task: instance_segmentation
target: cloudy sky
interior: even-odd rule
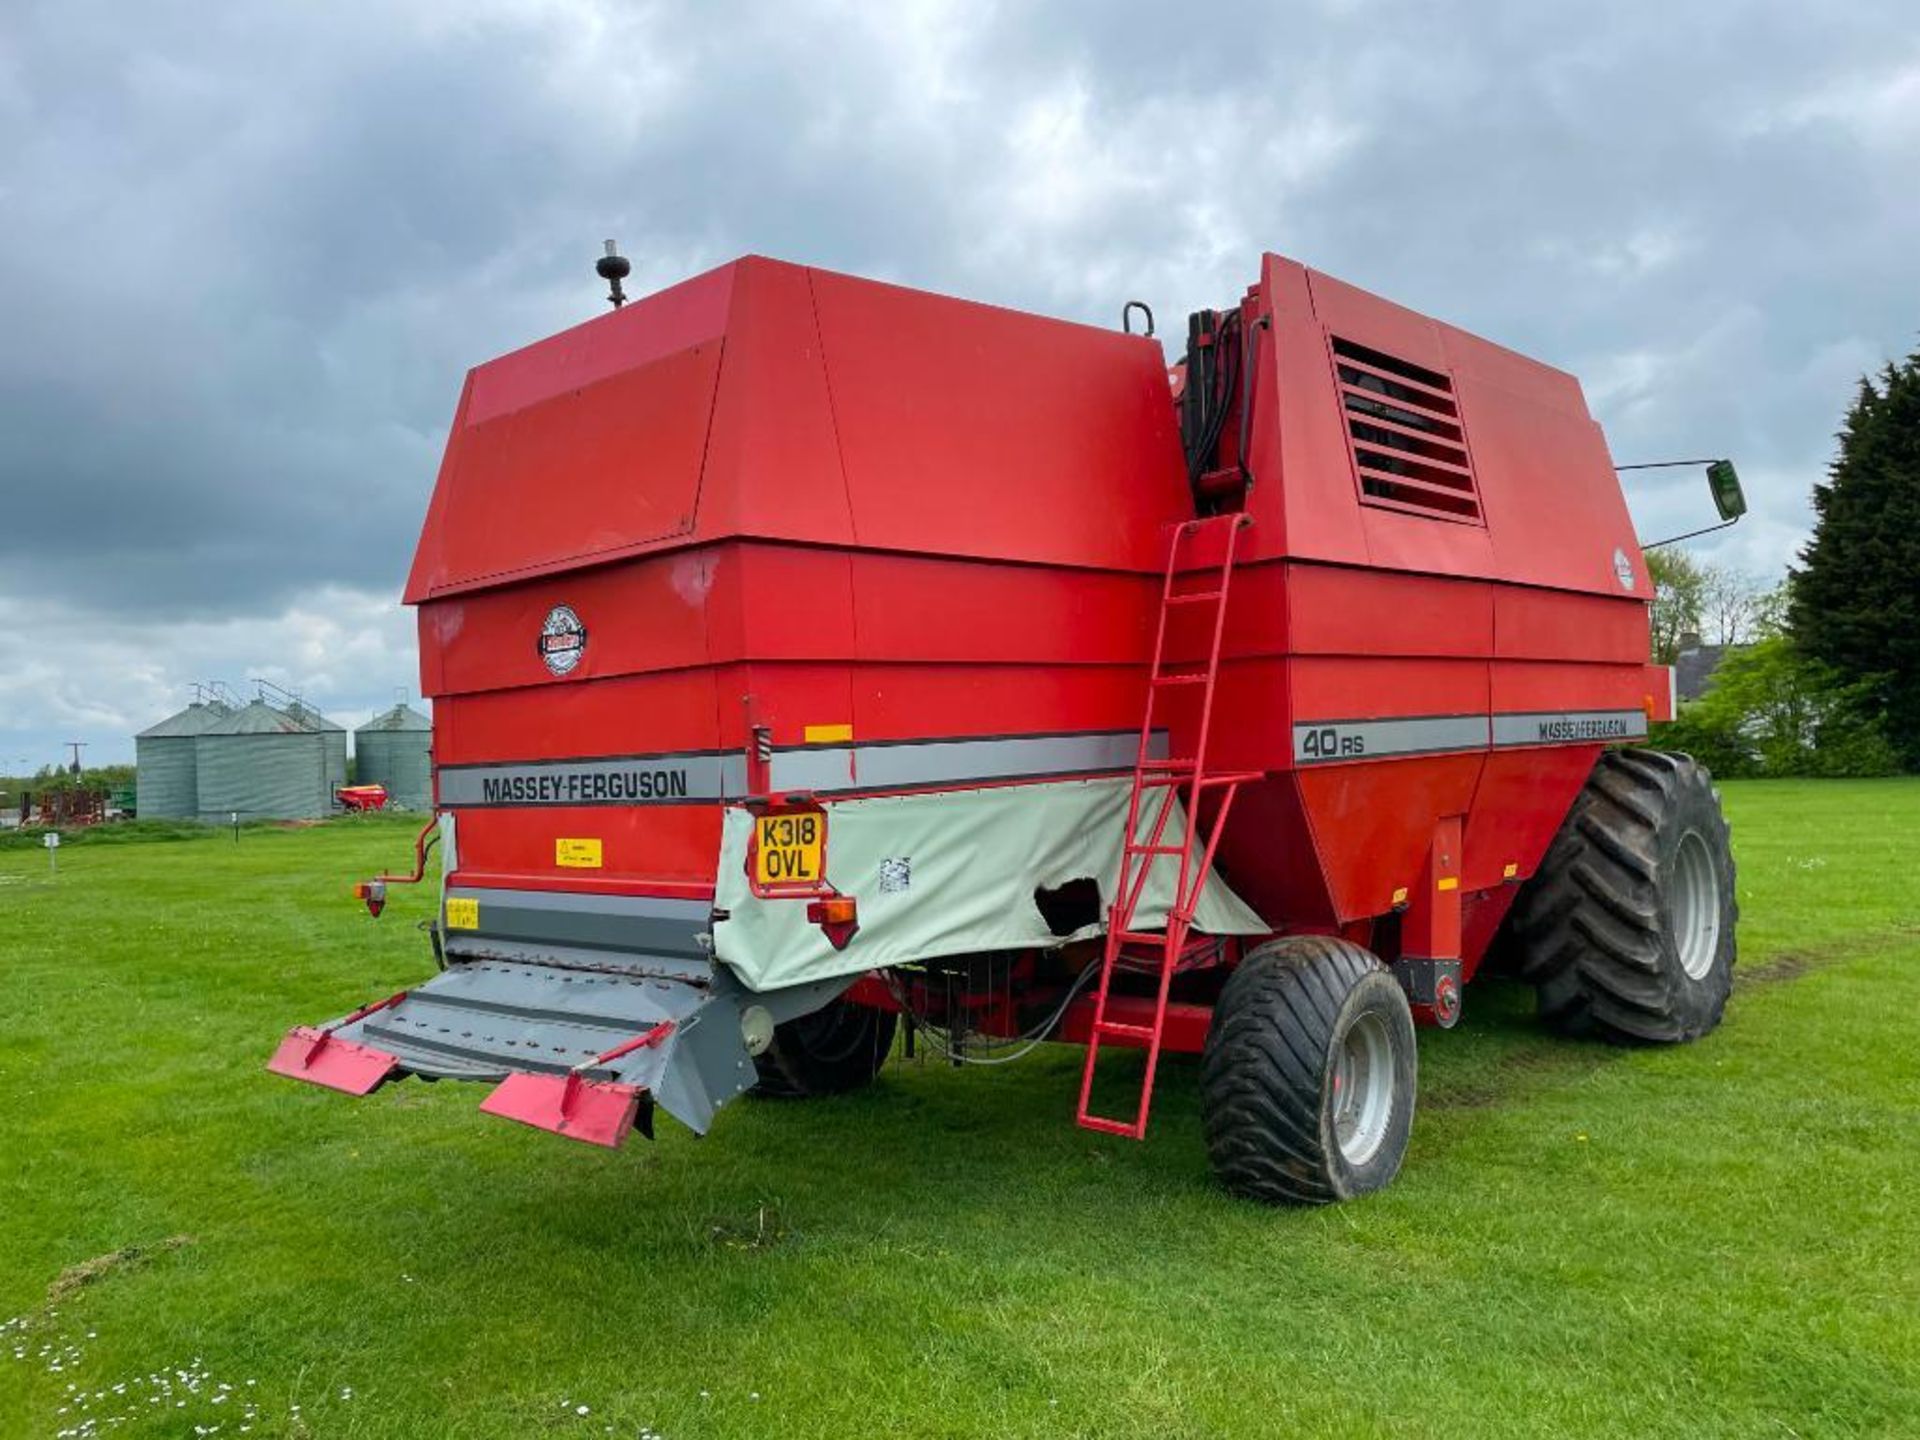
[[[1253,5],[908,3],[655,4],[545,0],[223,5],[10,0],[0,17],[0,773],[86,738],[89,761],[131,758],[131,732],[183,704],[191,680],[263,676],[296,688],[349,724],[418,683],[409,617],[394,604],[465,368],[600,310],[591,264],[603,236],[619,237],[641,292],[750,250],[1102,324],[1138,295],[1167,317],[1237,297],[1273,248],[1577,372],[1622,461],[1725,452],[1739,459],[1756,514],[1702,552],[1771,577],[1792,557],[1856,377],[1915,346],[1920,319],[1920,26],[1911,1],[1574,5],[1512,0],[1448,6],[1368,0]],[[1635,483],[1643,535],[1709,521],[1697,475]]]

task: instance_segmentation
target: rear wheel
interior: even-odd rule
[[[1206,1041],[1201,1078],[1203,1115],[1210,1162],[1223,1184],[1237,1194],[1268,1203],[1323,1204],[1383,1189],[1398,1172],[1408,1142],[1415,1101],[1417,1054],[1410,1009],[1401,986],[1372,953],[1337,937],[1303,936],[1274,941],[1248,954],[1224,985]]]
[[[1624,1043],[1675,1043],[1694,1039],[1718,1026],[1731,989],[1737,908],[1729,833],[1707,771],[1689,757],[1645,750],[1620,750],[1603,753],[1536,874],[1517,899],[1509,924],[1522,978],[1537,986],[1541,1017],[1565,1033]]]
[[[849,1092],[874,1080],[892,1049],[897,1025],[895,1013],[836,999],[823,1008],[778,1025],[766,1050],[754,1059],[760,1077],[754,1093],[766,1096],[792,1098]]]

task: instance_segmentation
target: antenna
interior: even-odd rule
[[[627,298],[620,282],[632,272],[630,262],[618,253],[616,241],[608,238],[604,243],[605,253],[596,263],[596,273],[609,284],[609,302],[616,310],[624,304]]]

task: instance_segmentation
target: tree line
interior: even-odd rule
[[[1727,647],[1704,697],[1683,706],[1676,720],[1657,734],[1656,744],[1692,753],[1720,776],[1861,776],[1920,771],[1920,351],[1863,381],[1838,435],[1838,455],[1813,493],[1815,530],[1783,582],[1769,588],[1734,570],[1661,549],[1648,553],[1656,589],[1652,615],[1652,647],[1656,662],[1674,663],[1685,635]]]

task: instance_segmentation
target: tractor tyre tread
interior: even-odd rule
[[[1730,991],[1737,903],[1728,833],[1708,771],[1686,755],[1624,748],[1603,753],[1538,868],[1517,898],[1504,933],[1518,977],[1535,986],[1542,1020],[1563,1033],[1621,1044],[1675,1043],[1693,1040],[1719,1024]],[[1705,841],[1715,869],[1720,920],[1713,965],[1702,978],[1689,977],[1680,962],[1674,939],[1670,896],[1679,841],[1690,830]]]
[[[797,1099],[844,1093],[861,1088],[876,1078],[893,1048],[898,1018],[892,1011],[854,1004],[838,997],[819,1011],[779,1024],[768,1047],[753,1059],[758,1077],[752,1093],[766,1098]]]
[[[1357,945],[1333,936],[1295,936],[1269,942],[1247,955],[1228,978],[1214,1011],[1202,1063],[1201,1088],[1207,1148],[1216,1176],[1233,1193],[1270,1204],[1321,1205],[1377,1190],[1390,1181],[1399,1168],[1411,1122],[1416,1061],[1411,1018],[1403,992],[1379,959]],[[1366,1166],[1347,1165],[1334,1138],[1328,1097],[1335,1045],[1362,1009],[1379,1009],[1395,1039],[1397,1092],[1388,1137]]]

